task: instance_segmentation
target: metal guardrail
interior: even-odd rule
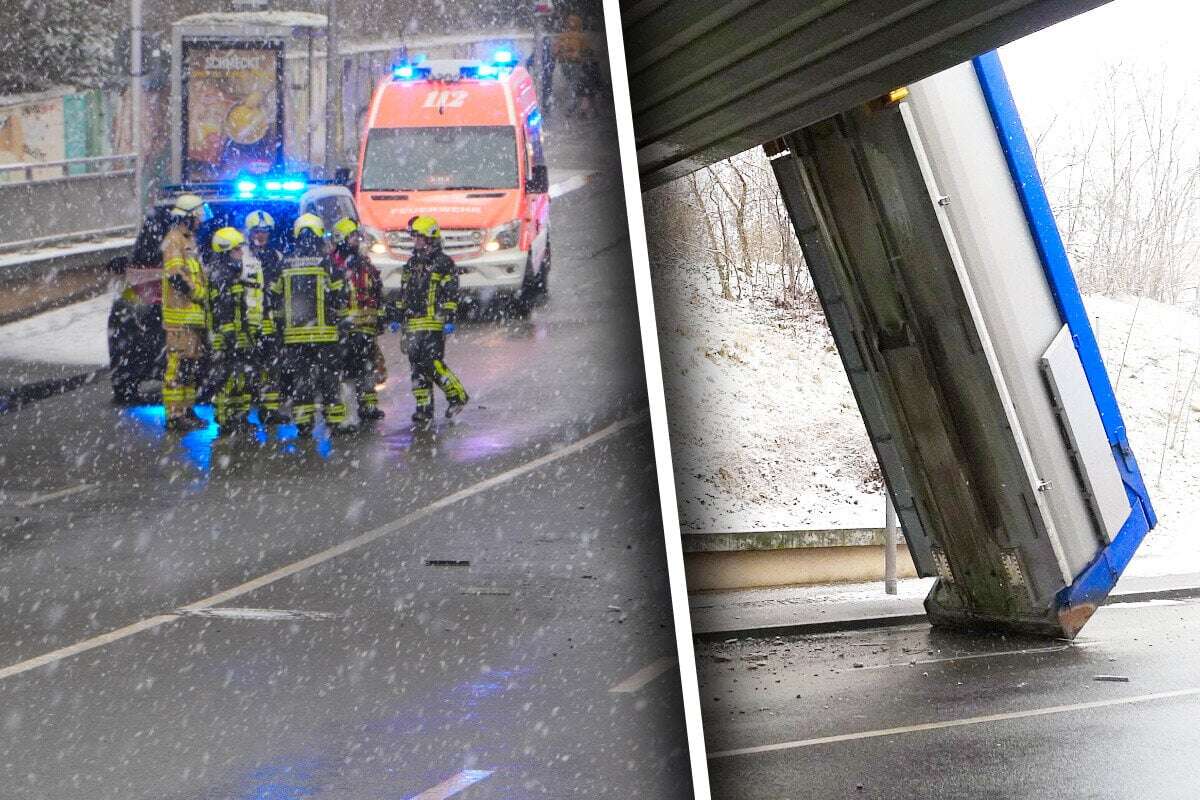
[[[134,156],[129,154],[26,164],[0,165],[0,252],[26,246],[46,246],[76,239],[83,233],[100,230],[109,231],[132,229],[140,222],[134,187]]]
[[[31,182],[43,180],[67,179],[99,174],[111,174],[134,170],[135,154],[118,154],[114,155],[32,163],[19,163],[0,165],[0,189],[23,182]],[[19,175],[21,179],[15,180],[11,179],[14,174]]]

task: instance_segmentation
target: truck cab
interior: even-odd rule
[[[485,301],[494,295],[511,295],[526,306],[547,292],[550,263],[549,226],[549,181],[542,145],[542,119],[532,78],[508,51],[500,51],[490,61],[413,59],[397,65],[377,88],[370,107],[357,170],[356,202],[366,232],[372,237],[372,259],[383,275],[385,291],[398,290],[401,268],[412,252],[407,222],[417,215],[434,216],[442,229],[444,251],[459,264],[461,288]]]

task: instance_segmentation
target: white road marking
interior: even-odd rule
[[[630,427],[645,421],[648,415],[644,412],[620,420],[567,446],[484,480],[340,544],[209,597],[181,607],[172,613],[161,614],[0,669],[0,680],[94,649],[179,619],[181,614],[211,608],[333,559],[403,529],[417,521],[473,496],[483,493],[557,461],[580,452]]]
[[[112,631],[0,669],[0,680],[77,655],[178,619],[178,615],[164,614],[148,618]]]
[[[1116,601],[1105,604],[1104,608],[1127,609],[1160,606],[1170,606],[1183,604],[1180,600],[1168,599],[1152,599],[1143,601],[1130,601],[1126,602]]]
[[[44,503],[52,500],[70,496],[98,488],[98,484],[82,484],[77,486],[67,488],[34,496],[14,503],[18,507],[27,507]]]
[[[314,612],[299,610],[222,607],[199,609],[190,611],[181,609],[174,613],[179,616],[186,616],[242,620],[265,621],[313,620],[328,620],[337,618],[335,614],[324,612]]]
[[[610,689],[609,693],[631,693],[637,691],[656,678],[676,666],[678,659],[674,656],[661,658],[644,667]]]
[[[409,800],[444,800],[485,779],[494,773],[490,770],[464,770],[457,773],[445,781],[413,797]]]
[[[581,188],[589,183],[595,173],[591,172],[575,175],[551,185],[549,195],[553,198],[562,196],[570,192]]]
[[[1072,649],[1093,646],[1099,643],[1098,641],[1085,641],[1068,643],[1055,646],[1000,651],[927,659],[919,659],[902,662],[888,662],[883,664],[871,665],[844,671],[859,671],[883,669],[897,667],[916,666],[985,658],[1046,653],[1054,653]]]
[[[709,760],[728,758],[738,756],[797,749],[819,745],[943,729],[1002,721],[1052,715],[1093,709],[1135,704],[1173,698],[1200,696],[1200,687],[1179,690],[1074,704],[1053,706],[1034,709],[904,726],[764,745],[718,751],[709,754]]]

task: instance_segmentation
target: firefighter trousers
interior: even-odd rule
[[[209,378],[209,387],[204,393],[213,398],[215,420],[219,425],[227,426],[236,418],[249,413],[256,374],[252,350],[246,347],[237,347],[228,352],[214,353],[214,359]]]
[[[359,411],[377,408],[378,398],[375,388],[376,356],[377,343],[375,335],[359,332],[348,333],[343,346],[344,356],[344,378],[352,383],[357,401]]]
[[[442,331],[414,331],[408,333],[407,351],[410,364],[413,393],[418,413],[433,414],[433,384],[438,385],[451,405],[464,405],[469,397],[462,383],[444,362],[445,336]]]
[[[276,412],[280,409],[281,401],[282,345],[278,334],[261,334],[254,339],[252,358],[254,363],[254,372],[252,384],[250,388],[253,404],[259,408],[260,416],[264,412]]]
[[[317,409],[322,409],[326,424],[339,424],[346,420],[346,406],[341,402],[340,389],[339,361],[340,349],[336,342],[331,343],[285,344],[282,349],[285,384],[284,394],[291,403],[291,414],[296,425],[313,425]]]
[[[197,328],[173,327],[165,329],[165,339],[166,363],[163,378],[162,398],[169,419],[180,419],[186,416],[196,402],[201,376],[204,353],[203,331]]]

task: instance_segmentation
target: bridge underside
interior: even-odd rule
[[[771,140],[1053,24],[1100,5],[1106,0],[761,0],[621,0],[625,44],[640,170],[647,188]]]

